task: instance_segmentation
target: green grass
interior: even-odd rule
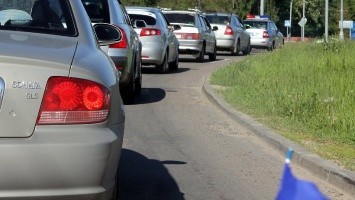
[[[349,170],[355,171],[355,42],[348,40],[344,42],[333,40],[326,45],[322,43],[287,43],[284,47],[273,52],[267,52],[245,57],[242,61],[233,63],[214,72],[211,76],[210,81],[212,85],[221,85],[224,89],[215,90],[224,97],[227,102],[238,110],[248,114],[271,128],[276,132],[300,144],[321,156],[333,161]]]

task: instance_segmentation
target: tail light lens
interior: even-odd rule
[[[126,35],[124,30],[118,26],[114,25],[121,31],[122,36],[122,40],[120,42],[113,44],[109,45],[109,48],[127,48],[127,35]]]
[[[234,33],[231,27],[229,26],[227,26],[225,30],[224,36],[225,35],[234,35]]]
[[[58,124],[73,124],[96,123],[105,121],[107,118],[109,113],[110,97],[109,90],[101,84],[91,81],[77,78],[59,77],[52,77],[48,79],[37,121],[37,125]]]
[[[200,34],[198,33],[175,33],[175,34],[178,39],[182,39],[195,40],[199,40],[200,38]]]
[[[140,33],[140,36],[150,36],[161,35],[161,31],[158,29],[147,28],[143,28]]]
[[[263,38],[269,38],[269,35],[267,31],[264,31],[263,34]]]

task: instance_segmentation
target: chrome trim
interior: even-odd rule
[[[4,80],[0,77],[0,108],[1,108],[3,97],[5,88],[5,84]]]

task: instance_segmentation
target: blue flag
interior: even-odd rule
[[[276,200],[329,200],[329,198],[322,194],[320,190],[318,188],[314,183],[296,178],[292,173],[290,166],[289,167],[290,158],[292,154],[288,153],[289,157],[286,161],[283,174],[278,193]]]

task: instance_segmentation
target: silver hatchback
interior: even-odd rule
[[[94,27],[97,37],[80,1],[59,0],[23,0],[19,1],[0,1],[0,143],[0,199],[113,199],[118,187],[117,175],[123,139],[125,118],[124,107],[119,91],[119,74],[109,56],[99,48],[99,44],[103,45],[116,44],[122,40],[121,31],[114,26],[106,24],[96,24]]]
[[[126,8],[135,30],[139,35],[140,40],[142,44],[142,65],[154,65],[159,72],[164,73],[168,72],[170,70],[177,70],[179,63],[179,51],[178,53],[179,46],[179,42],[175,35],[173,31],[180,28],[177,24],[175,27],[170,25],[169,21],[167,19],[160,9],[156,8],[144,7],[133,7],[127,6]]]
[[[188,54],[196,57],[198,62],[203,62],[205,55],[209,55],[209,60],[216,60],[216,54],[217,50],[216,43],[216,39],[214,31],[218,30],[218,27],[212,27],[208,21],[205,16],[198,12],[194,11],[163,10],[163,12],[166,16],[171,24],[176,25],[180,25],[181,29],[174,32],[179,41],[179,54]]]

